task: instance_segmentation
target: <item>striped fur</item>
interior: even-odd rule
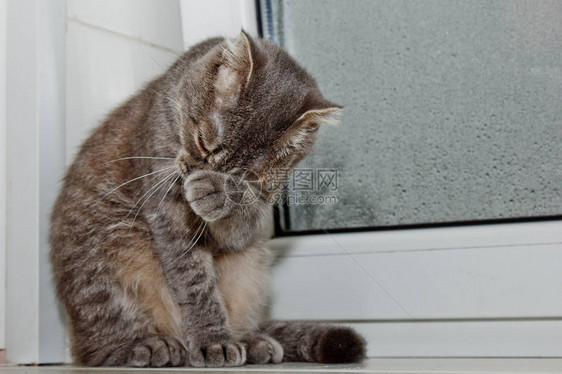
[[[232,42],[217,37],[198,44],[181,56],[171,68],[110,114],[85,142],[68,171],[52,214],[51,255],[58,295],[68,314],[72,332],[72,351],[77,364],[96,366],[234,366],[248,362],[265,363],[291,359],[326,360],[325,355],[295,354],[294,334],[309,343],[319,336],[325,344],[329,327],[298,329],[263,328],[263,313],[267,298],[267,276],[271,255],[264,245],[271,234],[271,207],[267,202],[271,171],[277,168],[291,168],[310,152],[319,124],[331,122],[338,107],[323,98],[314,80],[283,51],[269,43],[243,34]],[[233,199],[238,182],[246,182],[242,170],[249,170],[259,178],[248,184],[259,198],[247,205]]]

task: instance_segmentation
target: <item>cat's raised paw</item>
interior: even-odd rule
[[[235,342],[228,342],[230,343],[218,344],[213,344],[208,346],[198,347],[194,349],[190,352],[190,364],[195,367],[219,367],[238,366],[243,365],[246,361],[246,352],[245,348],[242,344]]]
[[[200,170],[194,172],[187,177],[184,182],[184,190],[186,198],[194,212],[206,221],[211,222],[224,217],[229,213],[229,206],[227,197],[225,191],[225,185],[226,177],[224,174],[206,170]]]
[[[274,339],[266,335],[262,334],[244,339],[243,342],[247,347],[247,362],[255,364],[280,363],[283,359],[284,352],[282,346]]]
[[[175,366],[180,366],[184,365],[186,352],[180,343],[176,340],[172,338],[156,336],[152,336],[142,340],[133,347],[128,360],[128,366],[139,367],[152,367]]]

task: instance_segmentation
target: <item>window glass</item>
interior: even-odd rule
[[[332,0],[316,1],[262,1],[261,5],[263,35],[282,46],[313,75],[327,98],[346,107],[339,128],[321,128],[313,155],[298,166],[288,190],[283,228],[288,231],[355,228],[562,215],[561,187],[562,183],[562,1],[412,1]],[[313,179],[311,188],[304,188],[308,177]]]

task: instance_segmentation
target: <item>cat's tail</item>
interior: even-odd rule
[[[361,361],[365,358],[366,350],[366,343],[363,337],[357,333],[354,329],[348,327],[336,326],[307,322],[269,321],[264,323],[262,331],[278,341],[282,346],[284,350],[283,362],[308,362],[331,363],[356,363]]]

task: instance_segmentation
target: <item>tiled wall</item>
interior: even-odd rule
[[[181,52],[183,47],[180,7],[179,0],[104,0],[92,1],[67,0],[66,69],[67,76],[66,105],[66,157],[68,163],[72,160],[80,144],[96,125],[100,123],[108,113],[150,80],[163,72],[177,57]]]
[[[193,44],[211,36],[237,36],[241,27],[253,35],[257,35],[257,21],[255,15],[255,5],[253,0],[67,0],[66,73],[66,161],[70,163],[82,142],[96,125],[100,123],[109,112],[153,78],[162,73],[183,51]]]

